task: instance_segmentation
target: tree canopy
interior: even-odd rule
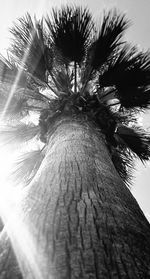
[[[129,185],[134,160],[137,156],[142,162],[150,158],[150,135],[137,125],[137,113],[148,109],[150,105],[150,52],[143,52],[125,41],[123,35],[130,24],[125,15],[120,13],[115,9],[108,12],[104,12],[101,18],[101,23],[97,25],[88,9],[74,6],[66,6],[59,9],[53,9],[51,15],[40,20],[32,19],[28,13],[17,21],[10,30],[13,36],[7,59],[0,56],[0,96],[1,102],[0,107],[1,119],[3,123],[0,133],[0,138],[6,143],[21,142],[28,141],[35,137],[43,143],[41,150],[32,151],[19,158],[15,171],[17,178],[23,178],[26,185],[32,179],[39,167],[45,155],[49,131],[52,130],[55,119],[64,115],[70,115],[74,117],[82,117],[91,121],[96,129],[100,129],[103,133],[113,162],[122,179]],[[38,125],[34,124],[29,117],[30,121],[25,121],[25,117],[34,113],[39,117]]]

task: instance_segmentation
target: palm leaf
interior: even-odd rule
[[[32,139],[39,134],[40,131],[38,126],[32,125],[34,124],[27,125],[23,123],[21,123],[16,126],[12,126],[4,125],[0,127],[0,139],[1,145],[5,146],[6,145],[10,146],[12,149],[12,146],[18,147],[19,145],[31,140]]]
[[[120,100],[121,107],[123,107],[127,109],[142,109],[149,108],[150,104],[150,91],[149,87],[144,86],[140,87],[129,87],[123,86],[125,87],[118,87],[117,90],[116,94]]]
[[[11,84],[11,86],[15,83],[19,86],[25,87],[27,84],[27,76],[25,72],[21,69],[17,68],[16,65],[11,62],[4,57],[0,54],[0,83],[4,83]]]
[[[112,87],[116,86],[114,91],[116,96],[120,101],[121,105],[126,108],[132,108],[136,107],[145,108],[149,106],[150,102],[150,93],[149,89],[150,79],[150,58],[148,52],[144,53],[138,52],[135,47],[131,48],[127,45],[120,51],[119,55],[111,61],[108,67],[104,72],[99,78],[100,86],[107,87],[109,86]]]
[[[148,52],[144,53],[138,52],[136,48],[135,47],[131,48],[129,47],[131,46],[126,45],[115,58],[110,61],[108,68],[104,72],[102,76],[100,76],[100,84],[103,86],[112,86],[114,85],[119,86],[123,86],[124,84],[128,86],[141,86],[149,84],[150,80],[150,59],[149,54]]]
[[[126,20],[124,15],[121,15],[117,14],[116,10],[113,10],[104,15],[98,36],[93,43],[89,49],[88,58],[92,68],[96,70],[100,68],[104,63],[108,62],[108,60],[112,55],[116,49],[120,44],[120,41],[124,32],[128,26],[128,21]]]
[[[53,9],[52,20],[48,16],[46,21],[47,23],[48,29],[50,33],[50,38],[52,42],[54,47],[60,52],[63,57],[70,61],[74,61],[80,63],[85,55],[87,47],[89,44],[90,36],[93,26],[92,18],[91,15],[87,9],[77,8],[67,6],[62,8],[61,10]]]
[[[61,96],[62,94],[69,95],[73,93],[72,91],[73,83],[73,75],[71,70],[69,69],[68,69],[62,65],[61,64],[61,68],[54,65],[53,70],[52,68],[51,74],[49,78],[51,86],[56,90],[57,88],[57,96]]]
[[[131,185],[132,177],[133,177],[132,175],[133,169],[134,171],[133,159],[130,153],[121,149],[119,149],[113,148],[111,155],[112,161],[116,169],[120,176],[127,186],[129,186]]]
[[[39,78],[40,79],[45,81],[46,79],[46,70],[50,70],[48,69],[51,68],[50,50],[46,44],[44,30],[42,20],[40,23],[35,20],[34,24],[31,17],[27,12],[26,16],[19,19],[19,23],[14,25],[14,27],[10,30],[13,35],[13,40],[12,45],[10,49],[10,52],[17,58],[18,58],[19,63],[21,60],[22,65],[32,74]]]
[[[10,85],[12,84],[2,83],[0,90],[0,101],[1,99],[0,106],[0,114],[6,121],[6,119],[11,120],[20,119],[24,117],[31,111],[40,111],[44,109],[49,109],[50,107],[50,98],[49,98],[38,91],[37,87],[34,91],[33,89],[14,87]]]
[[[16,94],[12,94],[11,98],[9,98],[11,92],[14,93],[12,92],[12,88],[10,84],[7,84],[3,83],[0,88],[0,117],[6,121],[6,120],[9,121],[10,119],[11,123],[13,120],[19,119],[18,120],[22,118],[27,114],[27,110],[25,109],[26,105],[26,99],[22,97],[23,98],[17,98]]]
[[[25,153],[21,156],[19,156],[15,163],[15,165],[12,172],[10,176],[11,180],[13,180],[15,185],[21,184],[23,186],[27,186],[32,180],[36,174],[45,156],[43,151],[41,150],[36,150]]]
[[[26,101],[27,106],[25,107],[29,110],[32,110],[32,106],[34,109],[34,106],[39,108],[40,109],[48,109],[50,104],[50,98],[39,92],[40,91],[36,89],[34,90],[26,88],[18,88],[18,90],[16,90],[15,95],[17,98],[18,99],[25,99]]]
[[[142,160],[140,161],[148,160],[150,157],[150,135],[146,134],[145,131],[144,131],[139,128],[138,130],[137,127],[135,129],[127,127],[123,125],[118,126],[118,127],[114,136],[116,140],[117,143],[121,146],[129,149],[136,155]]]

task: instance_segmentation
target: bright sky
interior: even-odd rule
[[[35,0],[27,0],[23,1],[17,0],[0,0],[0,36],[1,40],[0,45],[0,52],[4,54],[9,44],[9,38],[10,36],[8,31],[12,24],[18,17],[23,16],[27,11],[32,15],[36,14],[37,18],[41,18],[41,16],[47,14],[45,13],[50,13],[51,7],[60,6],[67,3],[73,3],[77,5],[87,6],[92,12],[94,16],[98,19],[103,9],[108,9],[113,7],[117,7],[121,11],[127,13],[127,18],[131,20],[132,24],[128,31],[126,33],[126,39],[130,42],[137,44],[143,49],[147,50],[150,46],[150,0],[77,0],[73,1],[67,0],[62,1],[60,0],[43,0],[39,1]],[[139,162],[136,174],[135,172],[136,177],[132,191],[139,203],[144,212],[150,221],[150,183],[149,185],[150,177],[150,163],[145,167]],[[150,127],[149,120],[150,120],[150,116],[146,115],[142,121],[146,127]]]

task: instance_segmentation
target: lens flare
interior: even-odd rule
[[[18,187],[11,185],[11,181],[8,180],[8,173],[13,167],[13,163],[15,159],[15,155],[10,153],[3,149],[4,150],[0,150],[0,168],[2,172],[0,178],[0,215],[5,227],[4,231],[7,231],[8,236],[11,241],[11,244],[15,253],[19,266],[23,276],[23,278],[27,278],[27,276],[38,279],[44,279],[45,277],[43,273],[44,272],[41,267],[43,263],[46,263],[46,259],[41,254],[39,262],[37,259],[37,255],[39,254],[39,246],[37,245],[37,241],[32,231],[32,225],[25,222],[23,217],[25,213],[22,213],[21,206],[22,201],[26,192],[20,185]],[[4,232],[2,230],[0,237],[2,237]]]
[[[13,187],[12,183],[8,178],[8,172],[12,169],[16,154],[13,151],[12,155],[11,152],[4,148],[0,148],[0,168],[1,172],[0,177],[0,215],[3,221],[5,226],[5,230],[1,233],[1,237],[6,230],[11,242],[12,246],[14,250],[17,260],[24,278],[29,278],[43,279],[48,277],[43,276],[47,271],[40,266],[47,262],[44,256],[39,257],[39,262],[37,256],[39,253],[39,247],[37,244],[37,240],[33,233],[31,229],[31,224],[26,223],[23,218],[24,214],[21,210],[21,204],[24,196],[24,192],[22,187]],[[19,81],[23,71],[23,67],[20,67],[17,75],[9,93],[9,96],[6,103],[2,113],[1,114],[0,121],[3,121],[6,113],[9,108],[10,103],[16,90],[18,86]],[[30,44],[23,56],[22,61],[20,61],[20,65],[25,65],[29,54],[31,43]],[[46,4],[47,0],[39,1],[36,9],[36,13],[41,12]],[[32,38],[34,41],[34,33]],[[49,274],[48,278],[52,278]],[[42,4],[45,3],[45,5]]]
[[[21,200],[21,189],[16,188],[12,187],[11,183],[8,183],[8,173],[11,169],[13,165],[14,158],[13,154],[11,157],[11,153],[4,149],[0,151],[0,167],[1,171],[0,180],[0,214],[4,224],[5,224],[5,229],[9,237],[21,270],[24,275],[24,267],[30,267],[30,271],[26,271],[32,274],[33,278],[42,279],[43,277],[40,268],[40,266],[36,259],[37,255],[37,248],[34,241],[33,237],[29,231],[29,227],[22,221],[22,216],[18,212],[18,207]],[[18,82],[21,76],[23,70],[21,68],[17,75],[13,84],[6,103],[2,113],[0,121],[3,121],[4,117],[18,85]],[[22,66],[26,62],[30,50],[28,47],[21,62]]]
[[[5,224],[5,232],[6,230],[11,242],[14,251],[21,271],[23,276],[27,276],[27,274],[33,276],[32,278],[42,279],[43,278],[39,263],[37,263],[37,247],[35,243],[34,239],[31,233],[30,232],[29,228],[26,223],[22,221],[22,217],[19,213],[18,208],[18,206],[11,203],[7,196],[3,195],[0,194],[0,206],[1,216],[3,221]]]

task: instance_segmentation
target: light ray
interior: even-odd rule
[[[0,177],[0,215],[5,225],[5,229],[3,231],[0,235],[1,240],[3,235],[6,230],[11,242],[12,246],[16,256],[20,269],[25,279],[28,272],[32,278],[40,279],[44,279],[43,271],[41,267],[43,263],[47,262],[43,256],[40,257],[40,262],[36,259],[39,252],[39,247],[37,244],[31,229],[32,226],[30,224],[26,224],[23,219],[23,214],[21,210],[21,202],[23,198],[24,193],[23,188],[21,185],[14,187],[10,182],[7,177],[8,173],[11,169],[16,156],[16,154],[11,154],[4,149],[0,149],[0,168],[3,174]]]
[[[22,59],[20,62],[21,67],[19,68],[18,73],[15,78],[15,80],[13,84],[8,98],[2,113],[1,116],[0,122],[1,120],[2,122],[5,115],[12,98],[18,85],[18,83],[23,71],[24,71],[24,66],[26,62],[27,61],[31,46],[32,46],[32,42],[33,42],[36,34],[36,30],[33,30],[32,37],[32,41],[30,41],[29,42],[26,48],[26,50]]]
[[[22,213],[21,206],[22,201],[26,192],[21,185],[14,187],[7,178],[8,171],[12,168],[13,164],[13,160],[15,156],[12,156],[11,160],[9,160],[10,156],[2,150],[0,154],[1,155],[0,159],[0,169],[3,165],[2,171],[4,175],[0,177],[0,215],[5,225],[5,229],[3,231],[0,235],[1,240],[5,231],[8,235],[11,241],[12,246],[16,256],[18,264],[22,273],[25,276],[22,278],[26,278],[27,274],[33,278],[40,279],[45,279],[43,272],[45,273],[42,268],[43,263],[46,263],[46,258],[41,254],[39,260],[37,260],[37,256],[39,253],[40,248],[37,244],[37,240],[32,231],[32,225],[25,222],[23,217],[26,213]]]
[[[28,227],[21,219],[21,217],[19,213],[18,214],[17,206],[12,207],[12,204],[8,201],[7,197],[3,195],[0,199],[0,210],[2,219],[5,224],[5,230],[6,230],[11,241],[12,246],[14,250],[22,275],[27,275],[27,271],[31,276],[33,278],[40,279],[44,279],[43,275],[42,274],[41,267],[40,263],[37,262],[37,255],[38,253],[36,245],[33,237],[30,232]]]
[[[23,67],[21,68],[20,68],[13,84],[7,101],[4,108],[2,113],[1,116],[0,121],[2,121],[5,115],[12,98],[14,94],[18,84],[18,82],[20,78],[23,71]],[[47,7],[47,2],[49,1],[45,0],[44,1],[43,3],[43,1],[39,1],[36,7],[36,11],[35,9],[36,14],[38,14],[42,16],[42,12],[44,15],[44,8]],[[23,58],[22,59],[22,61],[20,61],[20,65],[24,65],[27,60],[30,49],[32,43],[31,41],[29,46],[29,43],[26,49],[26,53],[25,51]],[[35,34],[36,31],[34,31],[32,35],[33,35],[32,37],[32,41],[34,40]],[[47,12],[47,9],[46,10]]]
[[[8,98],[2,113],[0,121],[3,121],[3,119],[5,115],[9,105],[14,94],[18,84],[18,82],[20,78],[23,71],[24,70],[20,68],[17,75],[16,76],[15,80],[13,84]],[[30,49],[28,48],[25,53],[23,58],[21,62],[21,64],[25,64],[26,61],[28,57],[29,51]]]
[[[46,263],[44,256],[39,257],[39,261],[37,260],[37,256],[39,253],[39,247],[37,246],[36,239],[30,229],[30,224],[26,224],[23,220],[23,216],[19,208],[21,203],[22,195],[22,189],[16,189],[10,185],[6,183],[6,179],[8,170],[8,164],[7,167],[7,171],[5,168],[5,178],[0,176],[0,215],[2,219],[5,224],[5,229],[10,237],[11,243],[13,248],[19,265],[23,275],[25,274],[25,269],[32,273],[26,274],[26,276],[38,279],[45,279],[44,273],[47,272],[42,270],[41,263]],[[19,80],[21,76],[24,68],[20,68],[10,91],[9,96],[6,103],[1,116],[0,121],[3,120],[12,98],[17,88]],[[21,62],[20,60],[20,65],[24,65],[27,61],[30,49],[31,41],[30,44],[27,48]],[[9,162],[9,156],[2,155],[1,160],[2,161],[1,166],[4,162],[3,158],[7,157],[7,162]],[[34,33],[32,39],[34,41]],[[11,163],[9,168],[12,167]],[[53,278],[50,276],[49,274],[49,278]]]

